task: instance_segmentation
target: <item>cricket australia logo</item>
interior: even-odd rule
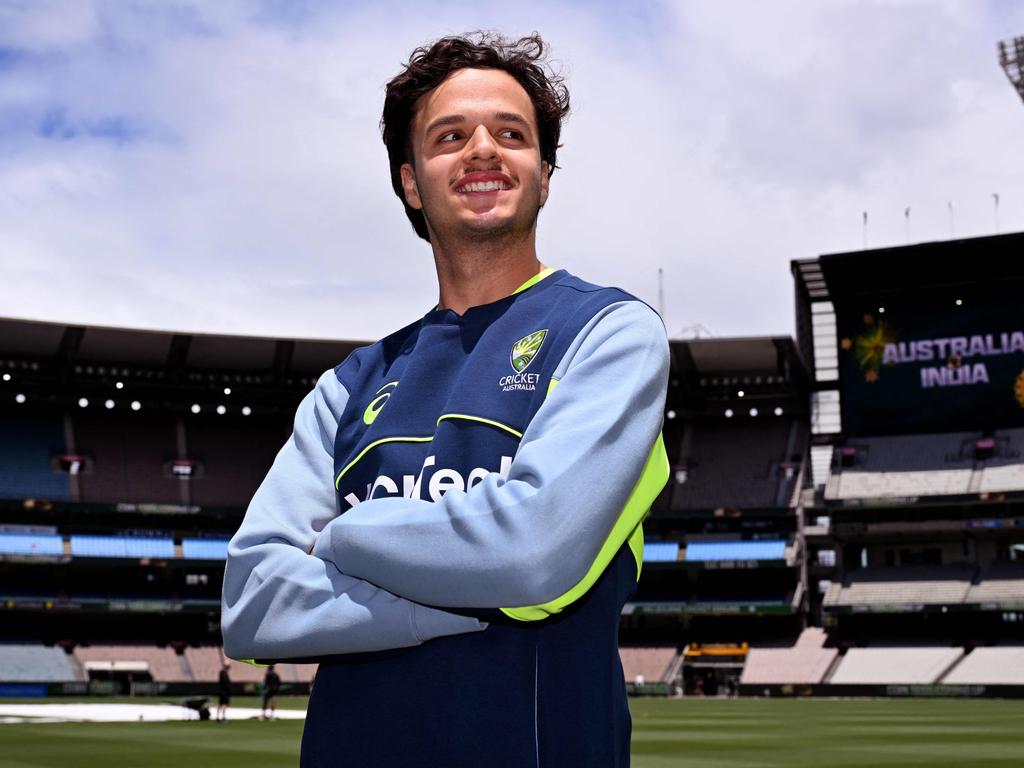
[[[538,353],[546,337],[547,329],[542,329],[531,333],[517,341],[512,347],[510,354],[510,365],[516,373],[501,377],[498,382],[503,391],[509,391],[520,390],[531,391],[535,390],[541,374],[535,373],[524,373]]]

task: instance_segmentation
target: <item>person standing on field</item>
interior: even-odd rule
[[[225,661],[220,669],[218,679],[218,701],[217,720],[222,722],[226,720],[227,709],[230,703],[230,688],[231,682],[229,672],[229,663]]]
[[[265,675],[263,686],[263,699],[262,704],[261,719],[273,719],[276,713],[276,697],[280,688],[280,678],[275,669],[274,665],[270,665]],[[269,717],[267,712],[269,706]]]
[[[537,216],[549,197],[569,91],[546,64],[544,43],[537,34],[517,40],[481,33],[444,38],[414,51],[404,69],[387,84],[381,125],[393,186],[417,235],[430,245],[438,282],[437,305],[395,333],[356,351],[321,378],[298,408],[293,432],[255,496],[227,551],[222,620],[225,651],[236,659],[320,661],[301,740],[303,768],[628,766],[631,723],[616,639],[621,608],[635,591],[643,554],[642,521],[670,473],[661,434],[669,361],[666,332],[657,312],[623,290],[598,286],[539,260],[536,245]],[[387,265],[387,253],[361,254]]]

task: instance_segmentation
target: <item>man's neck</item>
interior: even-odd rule
[[[497,301],[511,294],[520,286],[543,269],[536,255],[535,240],[532,236],[515,243],[501,241],[460,243],[456,246],[449,243],[434,243],[433,248],[439,286],[438,308],[450,309],[461,315],[469,308]]]

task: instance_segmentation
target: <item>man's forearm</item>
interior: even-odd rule
[[[335,501],[330,479],[334,464],[329,451],[338,413],[343,409],[345,394],[330,370],[298,407],[294,431],[249,505],[243,522],[229,544],[222,598],[222,631],[226,654],[232,658],[261,659],[310,657],[412,646],[436,636],[481,630],[485,626],[471,618],[453,615],[415,604],[350,575],[341,574],[335,566],[307,553],[318,531],[335,513]]]
[[[466,492],[450,491],[435,503],[398,497],[367,500],[328,524],[318,537],[314,553],[337,564],[341,571],[366,579],[404,597],[432,605],[471,608],[514,607],[544,603],[575,587],[592,569],[614,533],[623,541],[634,529],[667,478],[667,465],[659,438],[663,412],[668,363],[667,346],[659,318],[645,306],[632,302],[614,306],[595,320],[562,382],[552,391],[526,431],[506,480],[493,472]]]

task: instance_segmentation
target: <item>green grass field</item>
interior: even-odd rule
[[[683,700],[633,699],[633,767],[681,766],[707,768],[801,767],[830,768],[893,768],[897,766],[1024,767],[1024,701],[968,700]],[[171,768],[211,766],[217,768],[265,768],[297,765],[302,721],[244,722],[194,722],[123,724],[0,724],[0,768]],[[303,706],[301,699],[285,699],[281,706]],[[239,706],[258,706],[256,700],[234,699]]]

